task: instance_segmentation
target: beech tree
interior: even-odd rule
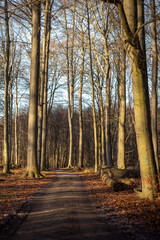
[[[9,76],[9,71],[10,53],[10,42],[9,25],[8,8],[8,0],[4,0],[4,4],[5,22],[6,36],[5,53],[4,70],[4,80],[5,84],[4,95],[4,164],[3,169],[4,173],[9,173],[9,147],[8,130],[8,94]]]
[[[44,73],[43,79],[44,77],[43,96],[43,107],[42,114],[43,112],[42,120],[43,118],[42,125],[42,138],[41,152],[41,169],[44,170],[46,166],[46,150],[47,132],[47,118],[48,120],[47,113],[47,109],[48,85],[48,73],[49,59],[50,43],[51,25],[51,12],[54,1],[54,0],[50,1],[49,2],[48,13],[47,20],[48,18],[47,27],[47,32],[45,36],[45,42],[46,40],[45,47],[45,57],[44,62],[45,60],[44,67]]]
[[[157,87],[158,69],[158,57],[157,40],[157,36],[156,17],[156,12],[155,1],[153,0],[151,0],[151,17],[156,20],[151,22],[151,31],[152,49],[152,88],[151,107],[151,117],[152,133],[152,137],[154,150],[155,156],[156,165],[158,174],[159,174],[158,152],[158,147],[157,128]]]
[[[138,35],[139,31],[143,28],[143,24],[137,31],[137,1],[133,0],[129,1],[127,0],[119,1],[109,0],[105,2],[116,4],[119,12],[123,27],[125,36],[124,45],[131,65],[132,81],[133,89],[134,107],[136,134],[138,152],[140,164],[141,175],[142,187],[142,191],[141,196],[145,198],[149,198],[151,199],[155,196],[155,192],[157,184],[156,175],[155,162],[155,158],[153,148],[151,128],[150,113],[150,108],[148,87],[147,68],[146,61],[146,57],[144,52],[141,46],[141,40]]]
[[[29,108],[28,129],[28,144],[27,165],[27,174],[32,177],[37,177],[39,174],[37,164],[37,129],[38,131],[37,121],[38,113],[37,115],[38,107],[38,89],[39,73],[40,57],[39,59],[40,53],[40,18],[41,8],[41,4],[39,1],[37,2],[32,3],[32,43],[31,62],[31,66],[30,87],[30,91]]]
[[[81,63],[80,76],[80,80],[79,97],[79,157],[78,166],[81,168],[83,165],[83,125],[82,108],[82,95],[83,85],[84,71],[85,55],[84,34],[83,25],[83,21],[82,19],[81,24],[82,37],[81,44]]]
[[[125,124],[126,106],[126,67],[126,54],[123,46],[120,47],[122,47],[121,54],[121,72],[119,78],[118,88],[119,92],[119,109],[118,128],[118,138],[117,155],[117,167],[120,169],[125,169],[125,130]]]
[[[96,113],[95,102],[95,98],[94,81],[93,71],[92,56],[92,50],[91,41],[90,24],[90,19],[89,10],[88,1],[86,0],[87,17],[88,36],[89,55],[90,61],[90,76],[91,80],[92,96],[93,119],[94,135],[94,148],[95,154],[94,152],[95,156],[95,172],[99,171],[98,170],[98,147],[97,130],[97,126]]]

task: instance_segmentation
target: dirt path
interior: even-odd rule
[[[124,236],[117,228],[109,226],[106,223],[103,215],[98,212],[89,199],[89,195],[80,177],[77,175],[68,171],[63,171],[59,170],[57,173],[57,181],[54,182],[42,192],[36,195],[33,199],[31,203],[30,213],[25,220],[20,226],[16,232],[7,239],[18,240],[48,240],[52,239],[57,240],[103,240],[118,239],[116,240],[125,239],[131,239],[131,236]]]

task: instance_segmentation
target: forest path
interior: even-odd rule
[[[59,240],[110,240],[131,239],[131,236],[124,236],[117,228],[109,226],[105,221],[103,214],[98,211],[93,205],[89,197],[89,193],[87,191],[85,186],[82,181],[81,177],[76,174],[69,171],[56,170],[57,180],[53,182],[46,188],[41,192],[36,195],[31,202],[30,213],[14,234],[9,239],[16,240],[52,240],[50,239]]]

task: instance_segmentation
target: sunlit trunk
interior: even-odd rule
[[[88,40],[89,48],[90,65],[91,82],[92,96],[92,100],[93,116],[93,120],[94,136],[94,141],[95,157],[95,172],[99,171],[98,170],[98,147],[97,130],[96,115],[95,102],[95,98],[94,83],[92,63],[92,55],[91,44],[90,29],[89,12],[88,4],[87,0],[86,1],[87,14],[88,28],[88,36],[89,42]]]
[[[46,55],[47,37],[47,30],[48,18],[49,6],[49,2],[51,1],[47,0],[45,6],[44,12],[45,16],[44,25],[43,39],[42,50],[42,62],[40,82],[40,97],[38,109],[38,145],[37,149],[38,159],[38,166],[40,171],[41,163],[41,156],[42,138],[42,129],[43,111],[43,103],[44,91],[45,73],[46,68],[45,67],[46,59]]]
[[[156,165],[158,174],[159,174],[159,170],[158,153],[158,148],[157,129],[157,85],[158,67],[158,60],[157,41],[157,33],[156,24],[156,20],[152,22],[151,23],[151,30],[152,48],[152,86],[151,105],[151,118],[152,134],[152,138],[154,150]],[[155,12],[155,1],[153,0],[151,0],[151,14],[152,18],[154,18],[156,17]]]
[[[106,147],[106,154],[107,166],[109,167],[113,166],[112,158],[111,145],[110,127],[110,84],[111,76],[111,72],[109,60],[108,58],[106,61],[107,68],[106,85],[106,98],[105,115],[105,131]]]
[[[17,77],[16,79],[16,96],[15,103],[16,107],[15,118],[15,165],[18,165],[18,131],[17,133],[18,129],[18,92]]]
[[[141,47],[139,39],[137,35],[135,35],[136,30],[137,6],[136,1],[132,0],[131,1],[125,0],[121,3],[117,3],[121,19],[126,36],[126,42],[127,52],[131,66],[132,78],[132,82],[134,102],[135,126],[136,130],[136,134],[138,153],[140,164],[141,175],[142,187],[142,197],[148,198],[152,199],[155,195],[156,186],[155,161],[152,140],[151,128],[150,113],[149,95],[148,88],[147,69],[146,62],[146,58]]]
[[[117,168],[121,169],[125,169],[125,122],[126,104],[126,99],[125,84],[125,80],[126,62],[126,56],[124,50],[122,46],[121,63],[121,73],[119,79],[119,84],[118,89],[119,87],[119,111],[118,130],[118,138],[117,157]]]
[[[82,93],[83,83],[84,67],[84,58],[85,54],[84,41],[82,36],[82,55],[81,72],[80,81],[79,98],[79,157],[78,166],[81,168],[83,165],[83,126],[82,109]]]
[[[48,72],[49,54],[50,41],[51,27],[51,11],[53,4],[54,1],[53,0],[51,4],[49,0],[50,6],[49,4],[47,28],[46,46],[45,68],[44,83],[43,108],[43,117],[42,126],[42,138],[41,155],[41,170],[45,170],[47,164],[46,163],[46,150],[47,132],[47,105],[48,81]]]
[[[39,73],[40,57],[39,59],[40,53],[40,12],[41,4],[39,3],[36,3],[32,4],[32,43],[31,62],[31,66],[30,87],[30,91],[29,108],[28,129],[28,140],[27,171],[29,176],[34,177],[38,175],[37,160],[37,126],[37,114],[38,108],[37,110],[38,104],[38,89]]]
[[[9,75],[9,66],[10,48],[10,44],[9,27],[8,9],[8,2],[9,1],[5,0],[5,18],[6,36],[6,43],[5,56],[4,73],[4,81],[5,85],[4,92],[4,154],[4,162],[3,171],[4,173],[8,173],[9,171],[9,152],[8,135],[8,93]]]

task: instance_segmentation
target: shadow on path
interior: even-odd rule
[[[89,195],[79,176],[73,173],[67,171],[57,170],[57,181],[53,182],[43,191],[38,194],[32,199],[31,204],[30,212],[27,217],[14,234],[10,236],[7,240],[48,240],[52,239],[57,240],[111,240],[131,239],[131,235],[125,235],[121,231],[114,227],[109,226],[106,222],[103,215],[98,212],[89,199]]]

